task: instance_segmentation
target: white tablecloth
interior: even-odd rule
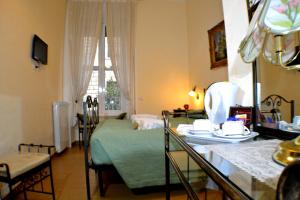
[[[263,140],[261,141],[257,141],[245,143],[229,144],[223,144],[205,145],[206,148],[216,153],[236,166],[242,170],[245,171],[259,180],[265,183],[276,190],[278,180],[280,175],[283,171],[284,167],[276,163],[272,160],[272,156],[281,141],[279,140]]]

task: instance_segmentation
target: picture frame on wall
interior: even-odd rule
[[[211,69],[227,66],[227,54],[226,41],[225,28],[224,21],[221,22],[209,30],[208,31],[209,42],[209,46],[211,65]]]

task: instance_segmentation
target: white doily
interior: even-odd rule
[[[279,140],[263,140],[261,141],[256,141],[247,143],[229,144],[205,145],[205,149],[206,148],[216,153],[236,166],[246,172],[253,176],[257,179],[275,189],[276,189],[278,180],[280,175],[283,171],[284,167],[276,163],[272,160],[272,156],[281,141]]]

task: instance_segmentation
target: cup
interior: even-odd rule
[[[244,126],[244,125],[243,121],[225,121],[222,127],[222,133],[224,136],[227,135],[240,135],[249,134],[250,132],[248,128]]]
[[[293,129],[298,129],[296,130],[300,129],[300,116],[294,116],[293,121]]]

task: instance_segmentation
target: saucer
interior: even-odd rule
[[[216,137],[231,139],[242,139],[254,137],[255,134],[255,137],[257,133],[253,132],[249,132],[249,133],[247,132],[243,134],[229,135],[224,135],[222,134],[222,130],[218,130],[218,131],[213,132],[213,135]]]
[[[213,142],[213,143],[217,142],[228,143],[236,143],[246,141],[251,139],[259,135],[257,132],[252,132],[248,135],[246,137],[238,138],[237,135],[233,138],[231,138],[227,136],[222,136],[218,137],[215,132],[211,132],[208,134],[192,134],[188,132],[186,132],[184,136],[184,137],[188,138],[189,142],[189,144],[193,144],[194,146],[197,144],[203,144],[204,141],[208,142],[207,144],[211,144],[209,142]]]
[[[300,126],[292,126],[292,129],[298,131],[300,130]]]
[[[210,134],[211,132],[212,131],[206,130],[202,130],[190,129],[187,131],[191,134]]]

